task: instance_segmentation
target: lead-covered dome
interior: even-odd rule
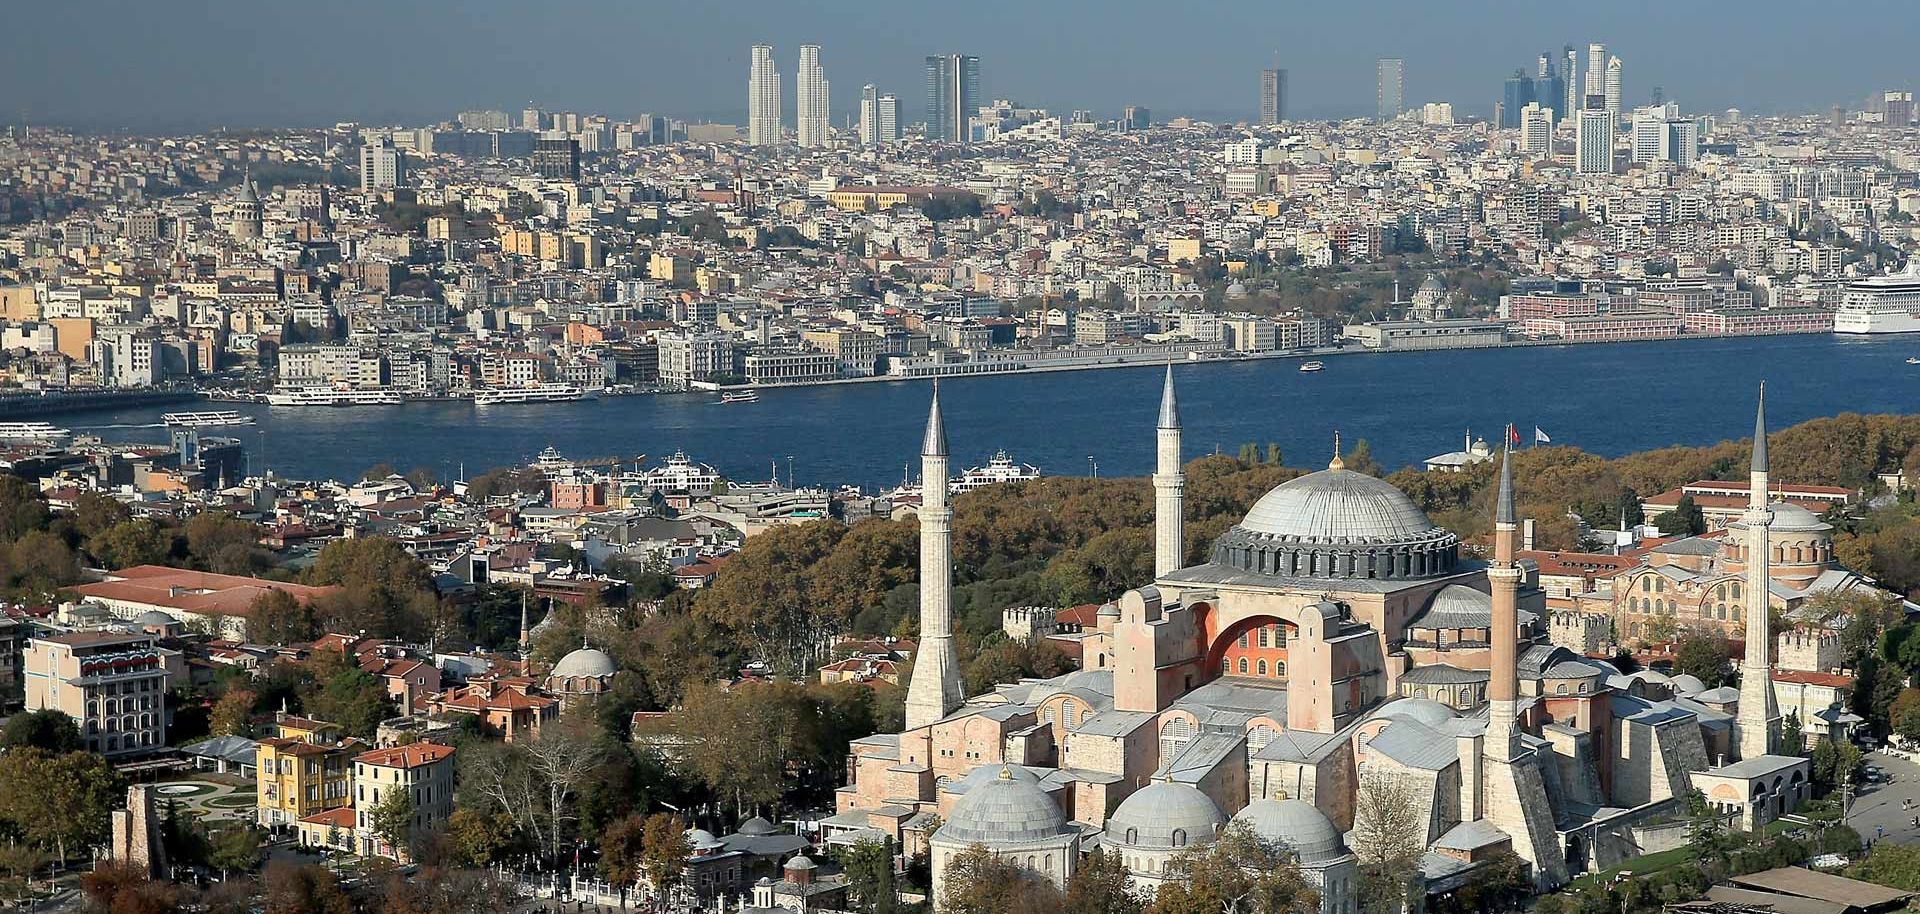
[[[1226,820],[1212,800],[1193,785],[1159,780],[1135,792],[1120,804],[1106,822],[1105,833],[1109,842],[1138,848],[1171,849],[1209,842]]]
[[[1267,798],[1252,802],[1233,817],[1233,821],[1246,823],[1260,838],[1285,845],[1298,856],[1300,863],[1310,866],[1344,856],[1339,833],[1328,818],[1310,803],[1296,799],[1279,800]]]
[[[1272,489],[1254,504],[1243,519],[1216,542],[1212,561],[1250,571],[1292,577],[1335,578],[1423,578],[1451,572],[1458,562],[1458,538],[1434,525],[1407,495],[1383,480],[1336,466],[1300,477]]]
[[[612,676],[616,671],[616,666],[610,657],[600,650],[582,647],[567,654],[553,668],[552,675],[559,677],[590,677]]]
[[[936,837],[964,844],[980,843],[989,847],[1028,844],[1054,839],[1068,830],[1067,821],[1055,803],[1039,786],[1031,774],[1003,766],[997,777],[980,782],[967,791],[954,805],[951,817],[937,830]]]

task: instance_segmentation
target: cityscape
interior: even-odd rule
[[[306,77],[316,46],[359,66],[331,23],[284,39],[283,69],[256,52],[284,9],[223,21],[229,68],[196,98],[215,56],[155,67],[143,54],[214,47],[131,10],[101,22],[99,72],[49,82],[39,49],[1,66],[0,125],[0,908],[85,914],[814,914],[1451,914],[1878,914],[1920,907],[1920,109],[1877,47],[1912,27],[1889,16],[1850,61],[1778,18],[1736,26],[1804,47],[1791,89],[1744,57],[1702,71],[1670,38],[1596,14],[1414,9],[1378,35],[1279,34],[1177,48],[1191,23],[1166,23],[1165,58],[1088,92],[1077,56],[1138,46],[1142,11],[1117,2],[1041,61],[998,6],[944,34],[908,8],[796,15],[671,9],[628,64],[651,77],[617,107],[560,98],[543,76],[508,95],[425,35],[386,105]],[[526,10],[439,8],[450,34],[541,44]],[[581,98],[606,99],[601,34],[542,53],[577,70]],[[35,40],[76,47],[52,9],[22,11]],[[1452,29],[1478,22],[1487,40],[1443,54]],[[278,97],[278,115],[226,120]]]

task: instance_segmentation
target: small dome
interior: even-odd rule
[[[1344,855],[1339,834],[1329,819],[1310,803],[1297,799],[1277,800],[1268,798],[1252,802],[1233,817],[1233,822],[1245,822],[1259,837],[1285,845],[1299,857],[1301,863],[1309,865],[1326,862]]]
[[[965,844],[979,843],[989,847],[1032,843],[1053,839],[1068,830],[1066,819],[1052,799],[1042,790],[1030,773],[1002,767],[996,777],[973,786],[954,805],[951,818],[937,830],[935,837]]]
[[[597,677],[613,675],[617,669],[611,658],[600,650],[583,647],[567,654],[553,669],[552,675],[563,677]]]
[[[1108,819],[1105,828],[1106,840],[1111,843],[1144,848],[1169,849],[1211,841],[1219,827],[1225,823],[1225,818],[1209,797],[1189,784],[1159,780],[1129,795]],[[1175,831],[1184,831],[1183,840],[1175,841]]]
[[[1684,697],[1694,695],[1706,690],[1704,682],[1691,674],[1682,673],[1671,678],[1669,684],[1675,693]]]
[[[1413,698],[1402,698],[1388,703],[1380,709],[1377,716],[1412,720],[1430,726],[1436,726],[1455,717],[1455,711],[1443,703],[1429,699]]]
[[[178,624],[179,620],[164,612],[157,610],[149,610],[139,614],[132,620],[136,625],[145,626],[168,626]]]
[[[1272,489],[1255,503],[1238,526],[1246,531],[1318,541],[1397,541],[1421,539],[1435,527],[1410,497],[1389,483],[1366,474],[1344,469],[1329,469],[1302,476]]]
[[[1118,619],[1121,615],[1116,603],[1109,602],[1101,605],[1097,612],[1097,618],[1109,618]]]
[[[694,828],[689,830],[684,834],[690,848],[697,851],[722,846],[721,842],[710,832],[704,829]]]
[[[807,857],[803,855],[796,855],[785,863],[784,868],[788,870],[811,870],[816,868],[816,864]]]
[[[763,817],[755,816],[742,823],[737,830],[739,834],[758,837],[772,835],[781,833],[779,828]]]

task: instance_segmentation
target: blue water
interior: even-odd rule
[[[1920,337],[1863,339],[1811,335],[1331,357],[1321,373],[1299,373],[1295,359],[1175,367],[1188,455],[1236,451],[1242,442],[1277,442],[1290,465],[1323,465],[1336,428],[1348,444],[1364,437],[1382,464],[1393,469],[1460,446],[1467,428],[1494,441],[1509,421],[1529,436],[1537,424],[1557,442],[1612,456],[1673,444],[1700,445],[1750,435],[1755,382],[1768,380],[1770,419],[1775,427],[1844,412],[1920,412],[1920,368],[1903,362],[1920,351]],[[575,458],[664,456],[677,448],[737,479],[767,479],[776,460],[784,482],[789,461],[802,484],[895,484],[918,452],[930,389],[925,382],[889,382],[764,391],[756,404],[717,405],[713,394],[638,395],[575,403],[478,408],[461,402],[346,408],[234,406],[259,417],[256,427],[227,430],[246,441],[257,472],[262,458],[278,474],[299,478],[355,478],[371,464],[430,468],[444,478],[527,462],[549,444]],[[1090,456],[1103,476],[1150,473],[1161,368],[1144,367],[947,380],[941,390],[955,467],[980,464],[999,447],[1055,476],[1087,474]],[[174,406],[70,415],[55,421],[78,430],[154,423]],[[162,428],[100,428],[111,441],[163,441]]]

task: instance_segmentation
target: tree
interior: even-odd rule
[[[109,835],[109,813],[123,805],[124,789],[118,774],[102,756],[80,751],[57,754],[38,749],[14,749],[0,756],[0,821],[32,844],[53,850],[58,861],[66,861],[69,847],[83,847],[104,843]]]
[[[681,878],[687,857],[692,853],[685,835],[686,825],[679,817],[662,813],[655,813],[647,817],[642,824],[640,870],[657,892],[664,893]]]
[[[205,570],[226,574],[249,575],[269,565],[270,560],[259,546],[261,531],[258,525],[221,512],[204,512],[193,517],[187,523],[185,529],[189,555],[197,566]]]
[[[262,855],[263,833],[249,825],[240,824],[222,827],[212,831],[208,845],[207,863],[222,874],[224,879],[231,872],[249,872],[260,863]]]
[[[45,529],[48,519],[48,512],[45,500],[35,488],[24,479],[17,475],[7,474],[0,477],[0,542],[12,543],[30,532]]]
[[[841,854],[840,862],[849,882],[849,886],[856,908],[866,914],[895,914],[900,907],[894,883],[894,854],[890,836],[884,836],[879,840],[861,840]]]
[[[1732,680],[1731,654],[1727,639],[1716,629],[1691,630],[1681,637],[1676,648],[1674,667],[1675,673],[1691,675],[1697,678],[1708,688],[1716,688]]]
[[[93,910],[111,914],[171,914],[184,910],[184,890],[178,886],[153,880],[137,867],[119,864],[107,864],[82,877],[81,887]]]
[[[332,872],[323,866],[312,864],[303,865],[285,861],[275,861],[267,866],[264,881],[264,914],[353,914],[353,904]]]
[[[977,843],[949,859],[944,875],[939,908],[945,914],[1040,914],[1059,910],[1062,903],[1059,893],[1051,883],[1015,863],[993,854]]]
[[[1064,914],[1141,914],[1145,906],[1144,900],[1132,889],[1125,863],[1117,853],[1098,850],[1081,859],[1067,884],[1064,906]]]
[[[71,514],[75,531],[84,539],[90,539],[115,526],[131,520],[131,511],[127,505],[105,494],[90,491],[81,493],[75,500]]]
[[[407,847],[413,832],[415,809],[410,793],[405,787],[396,786],[388,788],[385,796],[368,811],[368,821],[374,834],[389,847],[397,851]]]
[[[212,734],[218,736],[231,735],[244,737],[251,734],[251,719],[257,700],[256,692],[239,688],[230,688],[214,705],[209,718],[209,727]]]
[[[1346,469],[1367,475],[1380,476],[1383,472],[1382,468],[1372,455],[1370,444],[1364,439],[1356,439],[1352,448],[1343,456],[1342,461]]]
[[[1797,710],[1789,712],[1783,720],[1778,749],[1779,753],[1791,756],[1800,756],[1805,754],[1805,743],[1804,726]]]
[[[90,538],[86,546],[104,567],[119,569],[140,565],[162,563],[173,549],[173,536],[152,520],[139,519],[121,522]]]
[[[645,818],[636,813],[615,821],[602,830],[598,843],[599,854],[598,869],[601,875],[610,885],[618,887],[623,908],[628,887],[637,883],[643,873]]]
[[[695,605],[696,616],[736,633],[762,657],[784,671],[804,673],[823,638],[837,628],[835,621],[841,608],[825,604],[818,581],[809,571],[829,556],[848,528],[829,519],[773,528],[748,540],[728,564],[745,559],[741,572],[717,578],[713,584],[702,589]]]
[[[383,683],[371,674],[348,664],[338,651],[318,651],[306,663],[316,677],[301,693],[302,706],[314,716],[340,725],[351,735],[370,740],[374,736],[380,722],[395,715],[392,700]]]
[[[78,557],[64,539],[46,530],[34,530],[29,532],[13,543],[11,550],[12,570],[22,589],[43,596],[50,596],[60,588],[80,581],[80,568]]]
[[[1694,501],[1691,495],[1683,494],[1673,509],[1662,513],[1655,518],[1655,525],[1663,534],[1671,536],[1694,536],[1705,532],[1706,526],[1703,511]]]
[[[381,536],[335,539],[323,547],[304,577],[309,584],[339,586],[341,591],[322,600],[315,613],[332,630],[362,629],[377,635],[424,636],[436,609],[430,570],[395,539]]]
[[[446,833],[458,861],[472,867],[485,867],[503,858],[517,842],[517,827],[512,816],[504,811],[497,810],[490,813],[462,808],[454,811],[449,818]]]
[[[1167,865],[1167,877],[1147,914],[1313,914],[1320,910],[1319,896],[1300,871],[1288,849],[1262,838],[1244,823],[1230,823],[1210,844],[1190,847],[1176,855]]]
[[[267,589],[254,598],[250,605],[247,620],[247,633],[249,640],[259,644],[284,645],[303,643],[311,640],[319,634],[317,621],[312,606],[283,588],[273,587]]]
[[[1425,812],[1410,784],[1390,775],[1369,776],[1362,771],[1356,797],[1355,826],[1349,840],[1358,859],[1358,891],[1361,910],[1367,914],[1396,914],[1408,904],[1424,848]]]
[[[72,752],[81,748],[81,737],[74,720],[63,712],[51,709],[44,709],[18,713],[7,719],[4,728],[0,728],[0,749],[36,748],[52,753]]]

